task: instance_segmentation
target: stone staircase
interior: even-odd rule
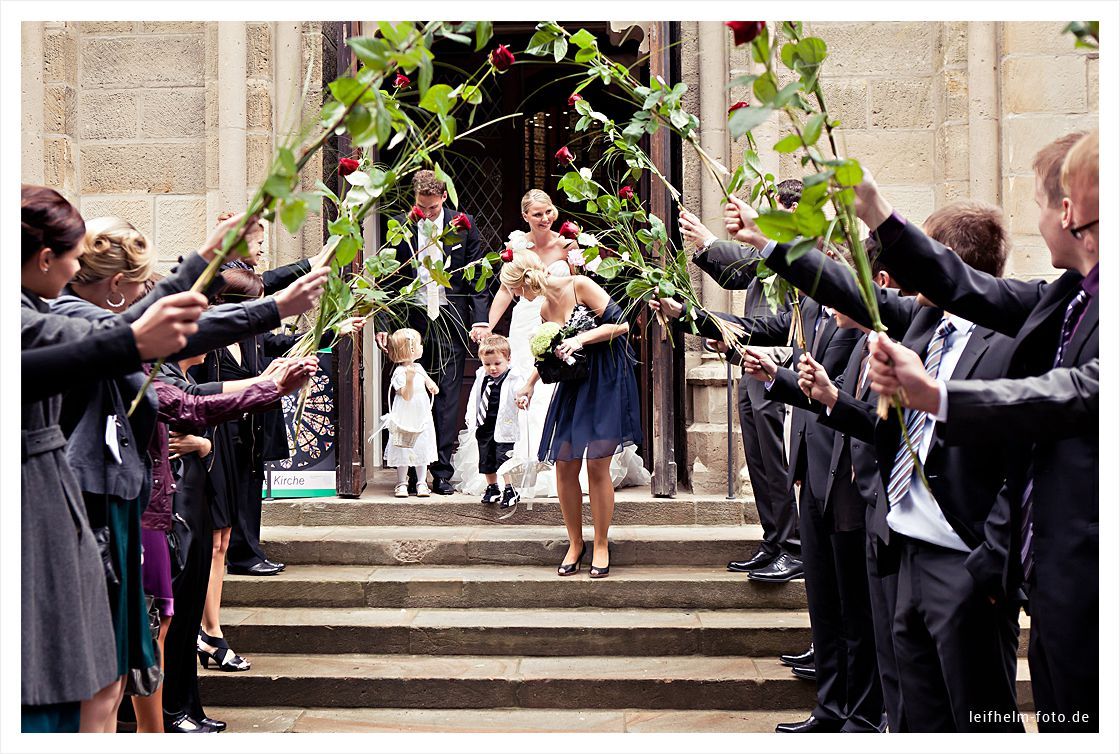
[[[781,720],[802,718],[813,705],[814,685],[794,678],[775,656],[804,649],[810,641],[803,582],[761,585],[724,569],[727,561],[752,553],[762,535],[752,503],[705,496],[655,500],[646,489],[620,491],[612,531],[612,576],[592,582],[586,572],[562,579],[554,573],[567,545],[556,500],[519,504],[512,515],[461,496],[393,499],[387,477],[358,500],[321,499],[266,502],[262,537],[271,556],[289,565],[275,577],[226,577],[222,626],[232,646],[254,663],[247,673],[200,671],[203,697],[211,714],[229,722],[231,731],[680,731],[769,732]],[[1020,698],[1029,697],[1029,684],[1020,680]],[[592,538],[587,505],[585,538]]]

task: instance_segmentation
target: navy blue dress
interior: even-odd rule
[[[589,369],[588,379],[557,383],[545,420],[538,457],[543,461],[569,461],[584,458],[593,459],[613,456],[629,445],[639,445],[642,441],[638,391],[633,369],[636,361],[626,337],[622,336],[609,341],[585,346]],[[611,299],[601,317],[597,317],[586,305],[577,304],[569,318],[568,325],[589,317],[596,326],[605,323],[620,323],[623,319],[621,308]]]

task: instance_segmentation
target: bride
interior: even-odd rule
[[[536,460],[544,422],[555,386],[538,382],[527,410],[518,412],[520,432],[511,457],[499,470],[499,476],[510,473],[523,498],[557,497],[554,468]],[[550,229],[559,214],[547,193],[533,188],[521,200],[522,215],[530,231],[515,230],[510,233],[508,246],[515,251],[528,250],[535,252],[553,277],[572,275],[569,253],[575,252],[572,262],[583,264],[578,245]],[[509,334],[511,349],[511,365],[528,375],[534,369],[534,360],[528,343],[542,322],[540,313],[543,296],[531,301],[521,297],[514,305]],[[477,444],[472,432],[464,430],[460,433],[458,450],[452,460],[453,472],[452,482],[465,494],[480,495],[486,487],[485,479],[477,470]],[[650,475],[632,446],[612,459],[611,476],[615,487],[643,485],[650,483]],[[477,325],[472,329],[471,338],[477,342],[491,333],[514,298],[506,287],[502,286],[492,301],[487,325]],[[587,491],[586,470],[581,473],[582,488]]]

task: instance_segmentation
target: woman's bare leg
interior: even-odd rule
[[[132,701],[137,723],[137,733],[164,733],[162,701],[163,683],[161,682],[155,691],[150,696],[133,696]],[[161,617],[160,628],[157,640],[159,652],[161,673],[164,669],[164,648],[166,636],[172,619],[171,617]]]
[[[225,559],[228,548],[231,529],[227,527],[213,532],[212,561],[202,620],[202,629],[208,636],[219,637],[223,636],[220,623],[220,611],[225,569]]]
[[[608,532],[613,516],[615,501],[615,492],[610,473],[611,457],[587,460],[590,505],[592,514],[594,529],[594,549],[592,559],[592,567],[609,567]]]
[[[81,702],[80,711],[80,732],[86,733],[115,732],[116,728],[116,711],[123,695],[124,677],[122,676],[99,691],[92,697]]]
[[[582,522],[582,500],[583,496],[579,478],[582,462],[582,458],[571,461],[557,461],[556,466],[557,491],[563,517],[569,540],[569,549],[562,563],[573,563],[579,555],[583,545]]]

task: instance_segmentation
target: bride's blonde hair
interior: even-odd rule
[[[514,251],[512,261],[503,264],[499,276],[500,282],[508,288],[527,288],[538,294],[543,290],[547,276],[546,268],[538,255],[531,251],[519,250]]]
[[[548,216],[554,218],[559,214],[551,199],[547,193],[539,189],[530,189],[523,197],[521,201],[521,209],[523,214],[527,214],[530,206],[535,203],[543,204],[548,206]]]

